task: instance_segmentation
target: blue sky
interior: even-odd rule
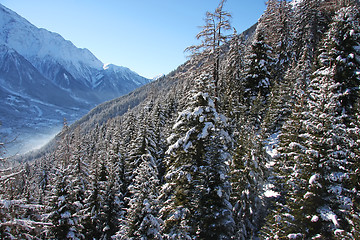
[[[195,36],[200,30],[199,26],[203,25],[206,11],[212,11],[218,6],[219,0],[86,0],[0,0],[0,3],[11,9],[27,19],[36,26],[58,33],[66,39],[71,41],[78,47],[87,48],[104,63],[111,63],[121,66],[126,66],[141,75],[150,78],[160,74],[165,74],[175,69],[186,60],[185,48],[198,43]],[[257,21],[266,8],[265,0],[228,0],[224,8],[232,14],[232,26],[236,28],[238,32],[245,30]]]

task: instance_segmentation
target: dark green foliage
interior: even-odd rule
[[[228,156],[225,145],[228,136],[222,128],[221,118],[216,111],[214,103],[206,91],[207,87],[207,80],[211,79],[208,75],[203,75],[196,81],[197,89],[193,94],[187,109],[180,113],[179,117],[173,128],[176,134],[172,136],[172,144],[167,152],[171,155],[167,161],[166,190],[169,197],[165,202],[161,212],[165,222],[164,232],[169,238],[182,239],[190,239],[196,237],[203,239],[215,238],[216,239],[229,239],[233,230],[233,222],[231,210],[231,206],[229,202],[230,186],[228,180],[228,168],[226,164]]]
[[[251,104],[258,95],[264,98],[268,96],[270,92],[270,88],[272,84],[272,78],[271,73],[274,61],[271,56],[272,49],[266,42],[266,37],[264,31],[260,28],[256,34],[255,40],[251,47],[251,50],[249,54],[249,64],[248,69],[245,76],[245,92],[244,96]]]
[[[236,239],[252,239],[256,237],[261,225],[262,220],[264,216],[265,204],[263,197],[264,192],[263,187],[265,179],[265,165],[268,159],[263,147],[261,137],[257,136],[254,130],[241,127],[238,139],[236,143],[236,148],[233,154],[233,158],[230,165],[231,169],[231,182],[232,190],[231,201],[233,205],[234,216],[236,224],[236,231],[235,235]]]

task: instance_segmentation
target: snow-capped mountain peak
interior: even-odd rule
[[[50,56],[54,60],[61,65],[65,66],[66,70],[77,77],[88,78],[89,72],[83,70],[84,66],[98,70],[102,69],[103,63],[99,60],[87,49],[82,49],[78,48],[70,41],[64,39],[61,35],[49,31],[45,29],[37,28],[26,20],[14,12],[0,4],[0,44],[3,44],[15,50],[33,64],[39,66],[39,61],[42,61]]]
[[[70,41],[64,39],[61,35],[44,29],[38,28],[16,13],[0,4],[0,100],[3,104],[0,108],[0,120],[3,128],[22,136],[17,139],[25,139],[25,135],[29,134],[35,139],[34,134],[40,132],[40,124],[45,129],[49,129],[51,125],[61,126],[64,117],[71,121],[79,118],[93,107],[100,103],[121,96],[150,81],[127,68],[109,64],[105,65],[87,49],[77,47]],[[27,133],[25,133],[24,126],[28,126]]]
[[[112,71],[117,72],[127,72],[131,71],[130,69],[122,66],[118,66],[113,64],[104,64],[103,67],[104,70]]]

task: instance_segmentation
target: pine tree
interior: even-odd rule
[[[132,140],[127,147],[128,151],[127,155],[125,158],[125,168],[126,186],[130,185],[133,177],[132,174],[134,170],[138,167],[141,162],[140,160],[142,155],[150,154],[152,156],[156,156],[157,152],[157,147],[154,140],[155,139],[154,134],[153,128],[148,120],[144,110],[142,110],[140,119],[145,119],[144,122],[140,122],[137,126],[137,131],[135,135]]]
[[[244,93],[243,97],[245,100],[245,113],[250,115],[250,118],[252,118],[253,126],[259,128],[263,119],[265,115],[265,108],[270,92],[271,87],[273,83],[272,75],[271,73],[273,65],[273,60],[271,52],[272,50],[270,46],[266,44],[264,32],[262,28],[257,28],[255,39],[252,44],[249,56],[247,69],[245,71],[245,76]]]
[[[51,236],[57,239],[77,239],[77,233],[75,227],[77,223],[74,217],[75,209],[72,203],[74,201],[71,197],[71,191],[69,188],[69,180],[67,176],[64,168],[59,168],[56,175],[57,179],[55,188],[53,191],[53,196],[51,200],[51,212],[48,218],[52,221],[51,232]]]
[[[226,35],[226,31],[231,30],[230,22],[231,14],[228,12],[223,10],[224,5],[226,0],[221,0],[218,6],[213,13],[208,12],[206,13],[205,24],[202,28],[201,32],[197,34],[196,38],[202,40],[202,44],[188,47],[185,51],[191,51],[193,55],[193,58],[204,59],[206,64],[210,64],[205,68],[208,68],[207,71],[211,72],[213,87],[212,93],[215,101],[216,108],[219,95],[220,71],[220,61],[222,50],[222,45],[226,43],[228,36]]]
[[[104,200],[104,214],[103,216],[104,226],[101,240],[102,239],[110,239],[119,229],[120,221],[123,217],[124,213],[123,212],[123,194],[122,190],[124,183],[123,181],[124,177],[123,163],[121,154],[119,152],[120,147],[116,141],[116,138],[110,142],[107,152],[107,163],[108,175],[105,192]]]
[[[293,21],[292,16],[293,10],[292,10],[289,2],[285,0],[269,0],[267,3],[267,8],[262,16],[259,21],[259,27],[265,30],[265,36],[271,36],[266,39],[267,44],[272,47],[273,51],[272,56],[275,60],[275,64],[273,73],[274,75],[275,82],[279,82],[283,77],[294,55],[293,50],[293,44],[292,23]]]
[[[348,114],[343,103],[343,96],[348,94],[346,89],[351,89],[352,78],[341,78],[341,83],[336,76],[342,59],[332,53],[343,53],[334,49],[333,41],[337,42],[346,39],[347,34],[343,32],[341,38],[333,38],[336,32],[342,29],[337,27],[342,25],[338,21],[347,22],[344,17],[353,14],[357,15],[357,10],[347,8],[339,11],[324,43],[325,48],[319,56],[319,64],[309,85],[309,96],[306,107],[302,111],[299,120],[301,132],[295,135],[284,135],[280,142],[283,147],[279,149],[284,158],[278,167],[279,172],[277,177],[281,180],[278,184],[286,184],[288,188],[283,188],[284,204],[278,208],[272,216],[277,220],[276,227],[272,228],[268,236],[285,236],[294,238],[322,238],[331,239],[335,238],[352,239],[358,234],[356,227],[358,221],[353,214],[357,211],[353,203],[356,197],[353,191],[354,185],[349,176],[355,176],[357,170],[353,167],[358,161],[356,135],[353,130],[357,124],[353,114]],[[349,135],[348,120],[352,126]],[[340,67],[342,74],[347,71]]]
[[[234,216],[236,224],[236,232],[233,239],[255,239],[260,228],[260,225],[264,217],[265,203],[263,199],[263,191],[262,186],[264,185],[265,175],[265,165],[267,161],[267,156],[263,147],[261,139],[254,130],[245,128],[245,124],[239,133],[238,139],[231,164],[231,180],[232,190],[231,199],[233,206]]]
[[[82,232],[86,240],[89,238],[94,239],[100,239],[102,231],[101,226],[101,221],[99,211],[100,213],[100,205],[102,200],[100,197],[100,189],[98,180],[99,178],[97,161],[95,160],[92,166],[91,171],[89,177],[89,186],[86,192],[86,198],[84,202],[84,207],[81,213],[81,225],[84,227]]]
[[[295,9],[294,15],[295,19],[294,23],[295,31],[295,47],[296,57],[299,61],[303,52],[307,49],[308,54],[308,60],[314,60],[316,51],[316,48],[321,40],[322,36],[326,31],[330,20],[325,11],[322,6],[322,1],[318,0],[304,0],[299,3]],[[323,4],[326,5],[326,3]]]
[[[166,178],[167,182],[163,189],[169,197],[165,202],[161,211],[165,224],[163,232],[168,237],[172,239],[191,239],[195,238],[208,239],[229,239],[232,234],[234,223],[231,212],[231,206],[229,202],[230,188],[228,177],[228,167],[227,163],[229,156],[225,142],[229,139],[229,135],[224,131],[223,117],[217,113],[214,103],[207,92],[208,83],[211,77],[205,74],[196,80],[197,88],[192,94],[191,101],[188,105],[187,109],[179,113],[179,117],[173,128],[175,132],[169,139],[172,143],[167,152],[170,156],[167,160],[167,171]]]
[[[242,41],[234,28],[234,34],[230,41],[229,51],[227,55],[225,71],[225,76],[223,76],[223,80],[220,85],[220,89],[221,93],[220,95],[221,99],[221,108],[225,115],[228,119],[236,121],[239,117],[241,110],[239,106],[241,102],[243,104],[244,85],[242,73],[242,69],[244,68],[244,64],[242,54],[243,45]]]
[[[157,217],[158,211],[158,188],[159,184],[157,167],[154,159],[150,154],[141,155],[141,162],[138,167],[134,171],[134,177],[132,183],[129,187],[130,196],[128,212],[126,218],[126,231],[125,236],[129,239],[162,239],[160,233],[160,221]]]
[[[76,173],[80,174],[80,172],[75,172],[80,168],[79,164],[77,169],[74,164],[72,144],[73,137],[66,132],[70,129],[69,128],[65,119],[63,129],[61,133],[61,140],[55,154],[57,161],[55,168],[55,179],[54,183],[55,187],[51,194],[51,211],[49,215],[49,218],[53,224],[51,231],[54,237],[63,239],[68,238],[79,239],[82,237],[81,233],[81,229],[78,229],[79,225],[77,213],[81,207],[78,203],[82,194],[77,187],[76,181],[72,182],[76,177]],[[77,160],[75,163],[79,163]],[[78,189],[79,191],[73,191]]]

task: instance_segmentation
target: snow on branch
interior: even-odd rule
[[[24,169],[22,170],[21,171],[6,175],[0,176],[0,181],[3,182],[4,182],[8,180],[15,179],[13,178],[23,173],[25,171]]]

